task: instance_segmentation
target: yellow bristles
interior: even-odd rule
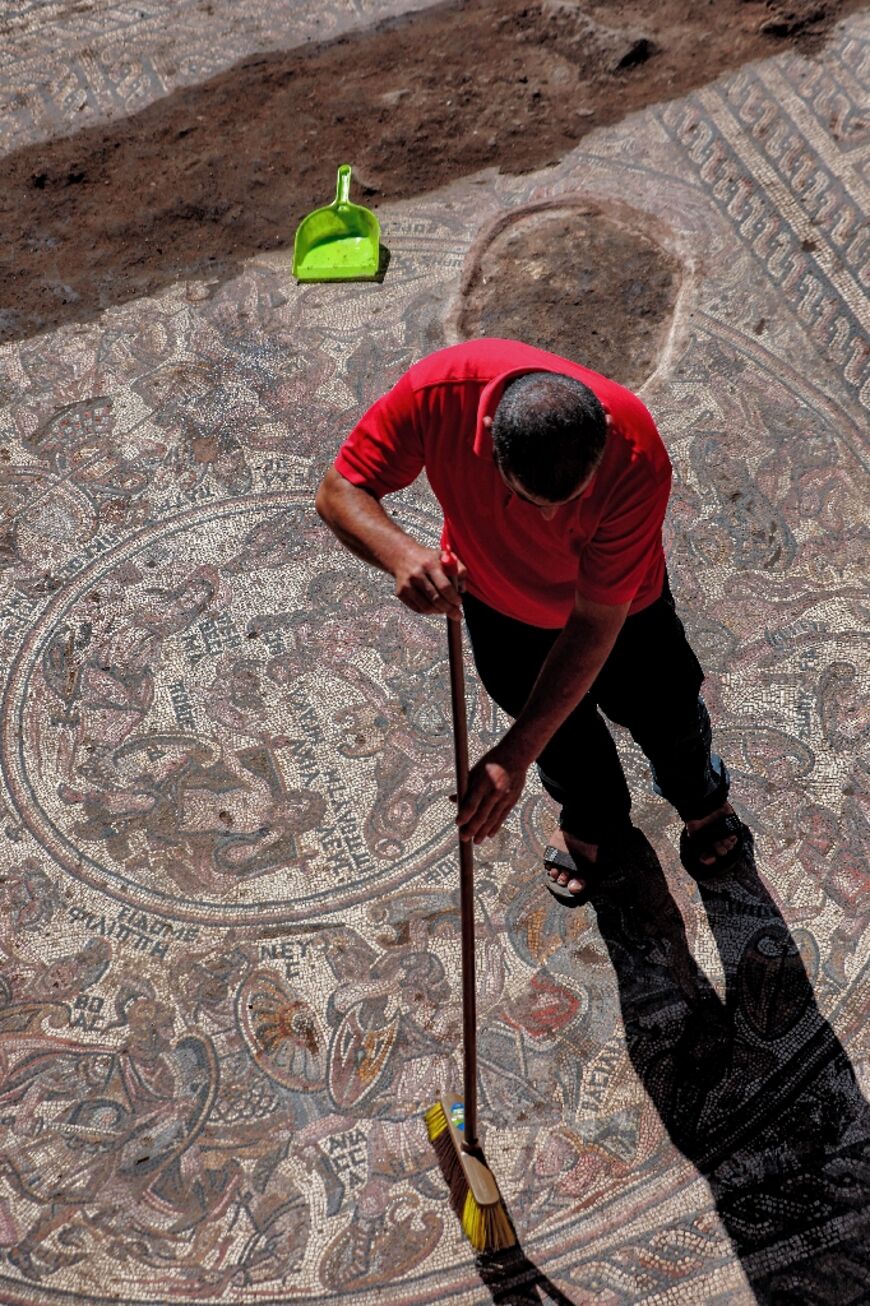
[[[482,1209],[475,1200],[473,1195],[469,1189],[467,1194],[462,1215],[462,1228],[475,1250],[481,1251],[485,1246],[485,1220],[482,1213]]]
[[[479,1150],[473,1155],[465,1150],[459,1130],[463,1122],[462,1100],[447,1094],[446,1103],[438,1101],[424,1113],[429,1140],[433,1146],[443,1175],[447,1183],[450,1204],[460,1220],[464,1232],[476,1252],[491,1252],[504,1250],[513,1246],[516,1240],[495,1181]]]
[[[469,1189],[466,1197],[462,1218],[462,1227],[472,1246],[478,1252],[492,1252],[504,1250],[513,1246],[516,1240],[501,1199],[492,1205],[480,1206]]]
[[[424,1119],[426,1124],[429,1141],[433,1142],[447,1129],[448,1123],[441,1102],[437,1102],[425,1112]]]

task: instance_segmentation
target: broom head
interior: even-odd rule
[[[428,1136],[435,1150],[439,1165],[448,1185],[450,1203],[462,1224],[463,1229],[476,1252],[492,1252],[504,1250],[515,1245],[516,1237],[507,1215],[496,1182],[481,1153],[474,1154],[464,1149],[462,1132],[464,1121],[463,1100],[452,1094],[446,1094],[424,1113]]]

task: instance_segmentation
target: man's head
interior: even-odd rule
[[[591,389],[573,378],[551,372],[531,372],[508,383],[496,408],[491,427],[494,457],[499,471],[510,489],[542,508],[568,502],[583,490],[596,469],[604,449],[607,430],[607,417],[601,403]]]

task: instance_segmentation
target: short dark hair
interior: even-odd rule
[[[607,428],[604,408],[592,390],[577,379],[553,372],[531,372],[523,375],[508,383],[496,407],[491,431],[494,455],[498,466],[533,496],[556,503],[570,498],[595,467],[604,449]]]

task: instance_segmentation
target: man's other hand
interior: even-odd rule
[[[426,615],[446,615],[453,619],[460,619],[462,614],[461,595],[465,585],[466,570],[463,564],[452,555],[436,550],[430,550],[414,545],[403,552],[393,571],[396,583],[396,596],[412,611]]]
[[[484,755],[470,771],[467,790],[458,810],[456,819],[461,839],[480,843],[483,839],[495,835],[522,793],[528,765],[520,762],[502,745],[498,745]]]

